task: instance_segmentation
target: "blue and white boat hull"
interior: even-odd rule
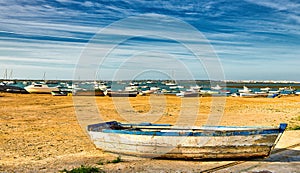
[[[130,128],[124,129],[104,128],[95,128],[104,123],[90,125],[88,127],[88,132],[95,145],[99,148],[105,151],[121,154],[143,157],[154,157],[180,159],[211,159],[234,158],[267,157],[279,139],[287,124],[283,124],[278,128],[246,127],[227,127],[221,126],[209,127],[205,127],[189,129],[185,127],[161,126],[143,126],[135,125]]]

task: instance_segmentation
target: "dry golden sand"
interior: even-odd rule
[[[152,116],[156,123],[188,123],[189,111],[193,114],[194,109],[191,105],[197,105],[198,116],[189,118],[197,118],[192,123],[199,125],[207,124],[208,117],[213,118],[211,115],[221,115],[220,124],[225,125],[255,125],[276,126],[282,122],[288,122],[290,129],[300,124],[300,96],[295,96],[276,98],[272,99],[268,98],[235,98],[231,97],[223,98],[212,98],[208,97],[198,98],[180,98],[173,96],[139,96],[135,98],[120,98],[118,101],[108,97],[96,97],[96,101],[91,97],[75,97],[67,96],[57,97],[49,95],[27,94],[14,94],[0,93],[0,172],[57,172],[64,169],[69,169],[83,165],[90,165],[98,167],[108,172],[145,172],[149,171],[172,172],[179,170],[186,172],[193,172],[199,170],[201,166],[217,166],[215,162],[203,164],[202,162],[198,162],[147,160],[139,159],[135,161],[127,161],[116,164],[99,164],[115,159],[116,155],[105,153],[100,150],[95,148],[83,131],[77,121],[77,115],[81,115],[85,114],[96,115],[100,114],[99,118],[106,121],[111,120],[125,121],[134,119],[141,122]],[[125,105],[113,103],[130,103],[130,108]],[[218,118],[214,119],[210,119],[209,123],[218,121]],[[74,105],[76,105],[76,110],[79,114],[76,114]],[[98,111],[95,107],[94,104],[98,105]],[[223,115],[223,111],[222,104],[225,104]]]

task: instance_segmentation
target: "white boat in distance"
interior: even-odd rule
[[[44,84],[34,84],[24,87],[25,90],[30,93],[51,93],[53,91],[59,91],[59,88],[57,87],[49,87],[48,85]]]
[[[263,92],[269,92],[271,88],[270,87],[266,87],[265,88],[261,88],[259,89]]]
[[[87,131],[97,148],[99,148],[109,152],[128,155],[143,157],[182,159],[220,159],[237,158],[266,157],[270,155],[271,151],[279,140],[287,125],[288,124],[282,124],[278,127],[256,127],[234,126],[214,126],[192,127],[178,127],[167,124],[153,124],[149,123],[133,124],[124,124],[115,121],[87,125]]]
[[[238,92],[241,93],[250,93],[252,90],[245,86],[243,86],[243,89],[239,89]]]
[[[211,89],[216,90],[221,90],[223,88],[221,86],[217,84],[216,86],[212,87],[211,88]]]

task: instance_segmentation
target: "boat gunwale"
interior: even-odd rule
[[[133,124],[124,124],[114,121],[89,125],[88,124],[87,131],[90,132],[114,133],[117,134],[140,135],[144,135],[167,136],[240,136],[259,135],[278,134],[283,132],[286,128],[287,124],[281,123],[279,127],[268,127],[240,126],[207,126],[199,127],[191,126],[193,127],[184,126],[178,127],[180,126],[172,126],[168,124],[153,124],[149,123]]]
[[[267,135],[276,134],[276,136],[279,132],[279,130],[261,130],[241,131],[204,131],[200,132],[190,131],[151,131],[131,130],[116,130],[108,129],[104,129],[100,132],[109,134],[113,133],[114,134],[133,135],[138,135],[157,136],[200,136],[207,137],[212,136],[216,137],[221,136],[219,137],[230,136],[241,136],[260,135]]]

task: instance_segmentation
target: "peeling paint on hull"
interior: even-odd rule
[[[177,159],[211,159],[240,158],[263,157],[267,157],[285,128],[280,130],[280,128],[268,129],[259,128],[255,134],[252,127],[251,133],[247,134],[247,128],[242,129],[243,133],[233,133],[235,128],[227,129],[224,131],[220,130],[216,127],[215,131],[209,130],[209,133],[204,130],[187,130],[175,131],[179,134],[174,136],[174,130],[152,130],[146,129],[132,130],[128,129],[110,130],[93,131],[89,128],[88,132],[96,147],[103,149],[105,151],[121,154],[143,157],[153,157]]]

